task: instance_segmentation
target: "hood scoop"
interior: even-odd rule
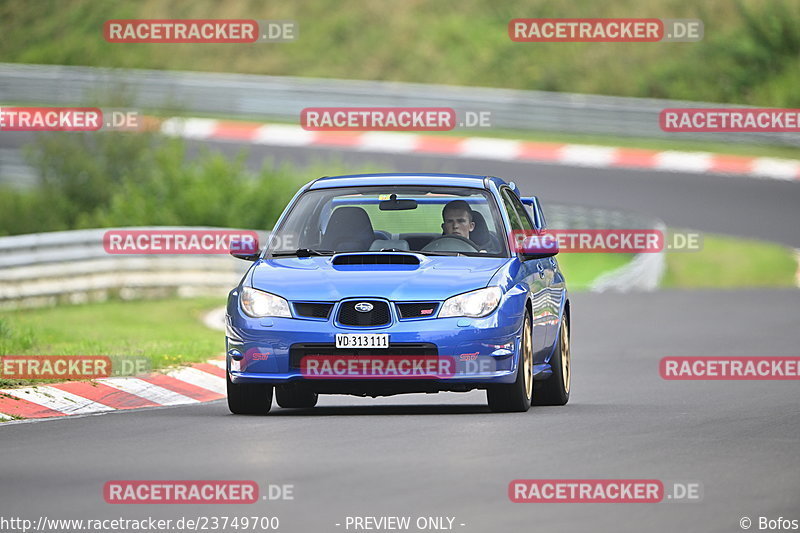
[[[376,265],[399,265],[415,267],[420,265],[420,261],[418,257],[412,254],[394,253],[382,253],[378,254],[362,253],[357,254],[339,254],[335,256],[332,261],[333,266],[353,266]]]

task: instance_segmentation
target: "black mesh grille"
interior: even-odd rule
[[[434,316],[438,305],[436,302],[419,302],[417,303],[401,303],[397,304],[399,314],[401,318],[422,318]]]
[[[333,303],[317,302],[306,302],[302,303],[294,303],[295,312],[299,316],[314,318],[322,318],[327,319],[333,306]]]
[[[376,326],[388,324],[390,321],[390,312],[388,302],[377,300],[355,300],[343,302],[339,309],[338,320],[340,324],[355,326]],[[372,309],[366,312],[361,312],[356,310],[356,306],[362,303],[368,303],[372,305]]]
[[[384,254],[366,254],[338,255],[333,260],[333,265],[372,265],[383,264],[406,265],[419,265],[420,261],[416,256],[407,254]]]
[[[435,344],[429,343],[390,343],[389,348],[379,349],[336,349],[335,344],[311,343],[295,344],[290,347],[290,364],[292,368],[300,368],[300,363],[303,357],[320,355],[355,356],[373,356],[377,357],[384,356],[438,356],[438,350]]]

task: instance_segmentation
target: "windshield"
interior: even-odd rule
[[[289,255],[324,255],[343,252],[388,251],[408,251],[431,255],[453,255],[505,257],[507,249],[498,208],[492,196],[486,191],[477,189],[427,186],[383,186],[379,187],[353,187],[313,190],[303,194],[271,237],[268,253],[274,256]]]

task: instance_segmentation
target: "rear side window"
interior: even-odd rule
[[[534,230],[533,226],[528,216],[522,203],[511,190],[506,188],[502,190],[501,194],[506,210],[508,213],[512,230]]]

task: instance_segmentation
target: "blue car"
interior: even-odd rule
[[[266,414],[271,408],[273,395],[283,408],[312,408],[322,393],[378,397],[404,393],[464,392],[476,389],[486,390],[489,408],[498,412],[524,412],[534,405],[564,405],[569,401],[571,374],[570,343],[570,304],[564,277],[556,261],[557,248],[526,250],[515,245],[515,235],[544,230],[546,221],[536,197],[521,197],[516,185],[495,177],[454,174],[373,174],[324,177],[304,185],[282,213],[263,251],[251,254],[231,251],[234,256],[254,262],[236,288],[229,293],[226,318],[227,392],[229,410],[236,414]]]

